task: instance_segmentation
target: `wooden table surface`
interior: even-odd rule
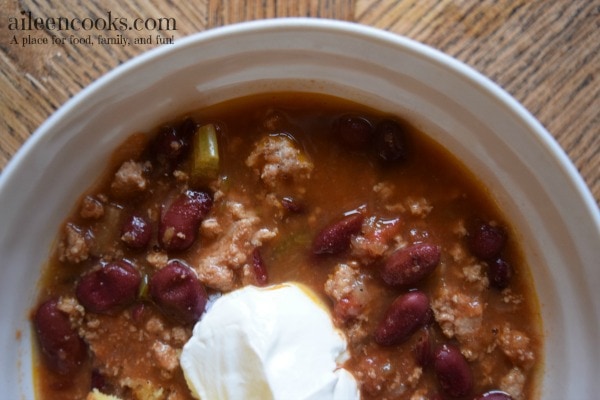
[[[36,128],[58,108],[87,85],[119,64],[158,45],[152,25],[167,19],[176,23],[176,30],[162,31],[165,39],[172,35],[173,42],[188,34],[235,22],[266,18],[301,16],[347,20],[377,27],[418,40],[457,58],[489,77],[515,97],[549,130],[573,161],[591,190],[596,202],[600,202],[600,0],[364,0],[239,0],[235,1],[199,0],[192,2],[165,0],[94,1],[0,0],[0,111],[2,118],[0,129],[0,171]],[[101,44],[96,40],[99,35],[114,36],[116,31],[107,31],[100,25],[77,30],[61,29],[48,23],[49,18],[65,18],[72,22],[74,28],[100,20],[117,27],[124,19],[130,24],[137,18],[149,24],[138,29],[119,31],[127,40],[151,38],[150,43],[114,44]],[[70,42],[84,39],[90,34],[96,42],[92,45]],[[46,26],[35,25],[38,18]]]

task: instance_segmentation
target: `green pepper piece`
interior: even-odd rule
[[[138,299],[140,299],[145,300],[149,298],[149,278],[148,274],[144,273],[143,272],[140,285],[138,289],[138,293],[137,295]]]
[[[197,186],[204,185],[217,178],[219,174],[220,166],[218,143],[216,129],[214,124],[207,124],[199,127],[194,134],[193,142],[191,166],[191,172],[190,176],[192,185]]]

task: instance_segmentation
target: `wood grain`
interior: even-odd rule
[[[115,0],[82,2],[73,0],[58,2],[51,0],[0,0],[0,113],[2,117],[0,128],[0,170],[5,165],[34,130],[58,108],[88,84],[125,61],[156,46],[156,42],[129,46],[107,45],[80,45],[68,43],[72,32],[43,30],[34,32],[36,36],[65,40],[65,44],[20,46],[10,43],[14,32],[8,29],[9,17],[22,17],[21,11],[29,11],[36,17],[105,17],[109,11],[113,17],[153,19],[167,17],[176,20],[177,30],[162,33],[175,41],[192,33],[236,22],[267,18],[302,16],[347,20],[377,27],[418,40],[455,57],[488,76],[521,102],[551,133],[573,161],[591,190],[596,202],[600,203],[600,87],[598,83],[600,63],[600,2],[596,0],[559,0],[555,1],[493,0],[321,0],[309,1],[251,0],[176,2],[172,0],[131,0],[124,2]],[[143,31],[122,31],[123,36],[130,40],[156,33]],[[94,31],[95,34],[115,35],[109,31]]]
[[[600,2],[578,1],[409,1],[393,4],[389,2],[359,0],[356,6],[356,18],[363,23],[389,30],[415,39],[450,54],[488,76],[517,99],[548,129],[571,158],[591,189],[597,202],[600,198],[600,89],[598,82],[600,63]]]

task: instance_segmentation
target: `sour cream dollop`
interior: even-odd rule
[[[330,314],[315,294],[303,285],[290,283],[263,288],[249,286],[222,296],[217,300],[194,327],[192,336],[183,348],[180,361],[187,383],[194,396],[203,400],[248,399],[275,400],[351,400],[360,398],[356,382],[351,373],[340,367],[348,357],[347,343],[343,334],[334,327]]]

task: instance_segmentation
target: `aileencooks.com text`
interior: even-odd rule
[[[50,17],[47,16],[41,17],[34,16],[31,11],[21,11],[19,16],[9,16],[7,26],[9,30],[25,32],[38,31],[88,31],[95,30],[124,32],[125,31],[176,31],[177,29],[175,18],[163,17],[154,17],[140,18],[142,17],[129,18],[121,16],[116,16],[110,11],[106,11],[104,15],[99,17],[87,17],[83,18],[58,16]]]

